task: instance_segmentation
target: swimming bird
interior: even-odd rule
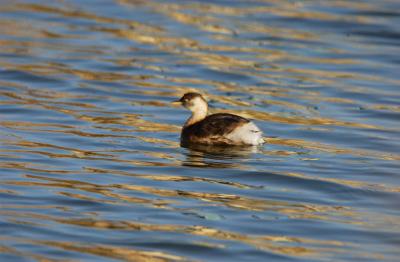
[[[175,101],[191,111],[192,114],[185,123],[181,132],[181,145],[190,144],[228,145],[258,145],[263,144],[262,131],[250,120],[237,115],[226,113],[220,113],[208,115],[208,104],[201,94],[193,92],[190,92],[183,95],[179,100]]]

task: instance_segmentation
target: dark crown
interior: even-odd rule
[[[183,102],[185,101],[189,101],[197,97],[199,97],[203,99],[204,101],[204,99],[201,95],[201,94],[193,92],[189,92],[189,93],[184,94],[179,101]]]

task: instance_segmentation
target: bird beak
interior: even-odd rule
[[[172,101],[171,104],[174,105],[182,105],[182,102],[179,100],[175,100],[177,101]]]

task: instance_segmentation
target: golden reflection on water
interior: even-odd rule
[[[146,174],[139,174],[122,171],[103,169],[93,168],[89,167],[84,170],[95,173],[101,173],[105,174],[108,173],[112,173],[125,176],[132,176],[134,177],[148,179],[156,181],[163,181],[184,182],[188,181],[197,182],[204,182],[208,183],[225,185],[239,188],[248,189],[252,189],[250,188],[256,189],[261,187],[247,185],[247,184],[231,182],[223,180],[206,178],[205,177],[187,176],[170,175],[164,174],[154,174],[150,175]]]
[[[286,188],[285,179],[293,178],[314,183],[317,187],[322,183],[362,192],[368,198],[370,191],[385,195],[399,194],[400,188],[389,181],[371,182],[366,178],[325,173],[319,176],[308,174],[314,162],[327,161],[327,156],[344,157],[357,165],[377,160],[377,166],[393,165],[400,160],[400,155],[383,148],[361,149],[359,144],[329,143],[323,138],[337,132],[369,132],[374,138],[386,141],[394,138],[384,134],[396,131],[397,126],[378,121],[379,113],[399,114],[400,106],[370,97],[392,97],[392,90],[378,87],[400,84],[398,79],[366,70],[350,70],[348,68],[369,69],[382,65],[381,61],[369,60],[362,55],[375,50],[370,43],[331,45],[334,32],[323,33],[287,23],[267,23],[250,17],[263,15],[279,17],[283,21],[309,21],[328,24],[341,23],[367,27],[376,24],[375,18],[355,12],[372,12],[380,9],[377,3],[360,3],[338,0],[321,3],[282,1],[261,1],[242,6],[190,2],[180,4],[165,2],[118,0],[124,8],[140,8],[194,31],[193,35],[179,34],[166,25],[129,16],[115,16],[60,2],[56,4],[11,2],[0,5],[0,12],[50,17],[45,20],[23,20],[12,16],[0,18],[0,26],[2,53],[27,60],[0,58],[0,68],[10,75],[0,81],[1,107],[12,111],[0,118],[1,137],[0,169],[13,173],[0,181],[0,194],[29,198],[37,190],[43,190],[43,204],[21,204],[1,202],[0,217],[15,225],[33,227],[37,230],[50,227],[48,222],[80,229],[169,233],[186,235],[193,245],[228,250],[230,241],[285,256],[327,260],[346,254],[360,258],[386,259],[383,253],[367,252],[356,241],[339,241],[330,236],[307,235],[300,232],[276,234],[250,234],[241,224],[228,230],[221,229],[219,222],[230,224],[230,216],[250,214],[252,218],[247,223],[270,223],[286,220],[296,230],[292,221],[349,227],[353,230],[380,230],[393,233],[400,227],[396,215],[358,206],[352,201],[331,201],[327,204],[318,204],[316,196],[293,186]],[[256,120],[264,127],[279,125],[282,129],[319,131],[321,142],[301,137],[267,137],[265,146],[258,148],[221,148],[202,146],[181,148],[179,144],[180,125],[189,113],[171,106],[168,102],[188,91],[201,92],[211,101],[211,112],[231,112]],[[189,261],[186,257],[170,252],[137,249],[107,244],[53,240],[4,236],[1,240],[16,242],[20,245],[35,245],[126,261]],[[102,217],[104,210],[82,212],[67,200],[79,200],[117,207],[142,207],[181,215],[192,214],[202,220],[192,220],[188,226],[167,221],[160,224],[117,216],[115,220]],[[0,246],[0,252],[40,261],[59,261],[7,243]],[[341,107],[362,108],[378,115],[367,119],[354,114],[347,118],[341,116]],[[278,178],[278,185],[249,180],[245,176],[255,170],[267,181],[269,173]],[[201,209],[228,210],[226,217],[220,213],[203,215]],[[353,10],[354,14],[329,12],[329,7]],[[61,204],[46,204],[46,199],[62,199]],[[126,44],[112,46],[100,39]],[[55,210],[68,215],[49,215]],[[170,58],[176,58],[175,67],[171,66]],[[78,25],[71,22],[80,19],[85,22]],[[338,114],[326,114],[331,110],[339,110]],[[35,110],[33,114],[24,116],[28,110]],[[212,226],[206,226],[207,220],[215,222]],[[264,161],[262,168],[253,164]],[[182,73],[181,67],[193,71]],[[180,117],[169,118],[178,112]],[[80,64],[85,59],[90,65]]]
[[[289,246],[290,242],[309,244],[316,243],[315,240],[290,237],[270,236],[257,236],[243,235],[227,231],[217,230],[212,228],[200,226],[191,226],[187,227],[176,225],[154,225],[122,221],[117,222],[88,220],[66,220],[58,222],[88,227],[91,227],[109,229],[118,229],[140,231],[155,231],[178,232],[200,236],[204,236],[221,240],[227,240],[243,242],[247,244],[252,245],[260,249],[266,249],[278,253],[292,255],[292,254],[299,255],[304,255],[308,256],[313,254],[318,255],[319,250],[313,248],[303,247],[293,247]],[[317,244],[323,245],[329,245],[334,247],[343,245],[342,243],[333,241],[322,241]]]
[[[353,223],[353,220],[347,220],[344,218],[356,218],[357,214],[345,207],[335,206],[328,206],[305,204],[300,204],[278,201],[274,201],[245,197],[240,195],[190,191],[184,190],[172,190],[153,187],[130,184],[123,184],[101,185],[77,180],[52,178],[34,175],[27,175],[24,177],[47,182],[23,181],[4,181],[1,183],[5,185],[28,186],[58,188],[68,188],[109,197],[118,201],[129,202],[147,205],[160,208],[174,208],[170,206],[184,199],[194,199],[202,202],[211,203],[215,205],[221,205],[235,209],[253,211],[274,211],[293,218],[313,219],[333,221],[340,221],[343,223]],[[154,178],[154,176],[142,175],[133,175],[136,177],[165,181],[183,182],[186,181],[198,181],[212,183],[219,183],[225,185],[232,186],[244,189],[250,189],[251,187],[233,183],[226,183],[222,181],[188,177],[182,178],[173,176],[173,177],[164,176],[161,178]],[[157,196],[157,200],[153,200],[148,198],[128,196],[126,194],[116,193],[122,189],[125,190],[145,193],[153,196]],[[81,199],[91,199],[97,202],[103,202],[103,199],[89,198],[81,194],[76,194],[66,193],[61,191],[59,194]],[[325,181],[340,182],[339,180],[327,180]],[[162,197],[169,200],[158,200]],[[354,182],[352,186],[358,186]],[[287,175],[293,176],[292,173]],[[100,172],[96,169],[95,172]]]
[[[347,242],[323,240],[316,240],[307,238],[267,235],[247,235],[201,226],[186,226],[167,224],[148,224],[130,221],[112,221],[93,219],[70,219],[39,215],[34,213],[27,213],[23,214],[16,212],[6,212],[0,211],[1,215],[11,216],[20,219],[25,217],[34,218],[66,224],[83,227],[112,230],[146,231],[161,232],[173,232],[198,236],[203,236],[214,239],[241,242],[254,246],[258,249],[270,251],[279,254],[312,257],[319,257],[342,252],[349,247],[354,247],[357,245]],[[151,261],[160,257],[170,260],[182,259],[183,258],[159,252],[147,252],[103,245],[89,245],[81,243],[77,243],[18,239],[19,242],[30,242],[41,245],[48,245],[68,250],[72,250],[109,257],[139,261],[142,255],[147,257]],[[219,249],[224,246],[218,245]],[[291,245],[296,243],[296,247]],[[125,258],[124,254],[128,255]],[[107,254],[104,253],[106,249]]]
[[[108,245],[102,245],[84,244],[65,242],[43,241],[35,241],[32,243],[43,245],[60,248],[66,250],[70,251],[74,251],[96,255],[106,257],[118,259],[126,261],[160,262],[175,261],[188,261],[181,257],[157,251],[146,251],[136,250],[125,248],[119,247],[115,247]]]
[[[101,229],[116,230],[167,232],[173,232],[198,236],[203,236],[214,239],[241,242],[254,246],[258,249],[264,249],[279,254],[313,257],[317,257],[321,256],[323,252],[341,252],[341,248],[352,244],[336,241],[325,241],[294,237],[280,236],[269,236],[247,235],[201,226],[187,226],[164,224],[165,225],[151,224],[147,224],[129,221],[112,221],[89,219],[67,219],[40,215],[33,213],[27,213],[23,214],[16,212],[6,212],[0,211],[2,215],[15,217],[20,219],[26,217],[50,221],[77,226]],[[136,251],[117,247],[109,249],[110,254],[106,255],[102,253],[103,248],[107,248],[107,246],[88,245],[75,243],[21,239],[17,241],[26,242],[32,242],[35,244],[52,246],[62,248],[79,250],[80,252],[98,254],[113,257],[127,259],[118,256],[122,253],[128,253],[131,259],[135,259],[137,255],[141,255],[141,251]],[[155,252],[143,253],[146,254],[161,255],[164,253]],[[178,259],[180,257],[172,256],[168,258]],[[298,246],[291,246],[293,242]],[[165,254],[166,259],[169,255]]]
[[[129,20],[106,18],[93,14],[72,10],[65,10],[39,5],[28,5],[19,5],[19,8],[25,8],[29,10],[62,14],[62,15],[90,19],[97,21],[134,26],[134,30],[130,29],[112,29],[102,28],[101,30],[105,32],[118,34],[121,37],[128,38],[141,43],[155,45],[162,50],[173,52],[178,48],[201,49],[208,49],[192,39],[165,36],[163,30],[158,27],[145,25],[141,23]],[[256,63],[252,61],[240,60],[228,56],[202,52],[182,51],[179,53],[191,60],[196,59],[196,63],[202,63],[211,68],[215,68],[232,70],[236,70],[235,67],[250,67],[254,70]],[[343,77],[349,77],[374,81],[391,81],[391,79],[384,79],[374,76],[356,74],[352,74],[341,72],[326,71],[311,69],[289,68],[286,72],[306,74],[308,81],[321,81],[320,77],[337,79]],[[187,8],[193,8],[194,6],[163,4],[165,8],[161,8],[159,3],[154,7],[151,2],[148,5],[153,7],[156,12],[164,9],[165,14],[174,17],[180,17],[179,22],[206,25],[210,23],[207,19],[207,16],[194,17],[181,13]],[[84,79],[101,79],[104,81],[111,81],[128,77],[115,73],[104,72],[94,75],[88,71],[66,69]],[[327,64],[341,64],[356,63],[357,61],[342,59],[335,59],[319,58],[312,61]],[[247,32],[261,27],[266,31],[261,33],[272,34],[271,30],[267,30],[264,25],[248,25],[241,30]],[[276,32],[281,32],[285,36],[296,37],[296,33],[274,28]],[[249,52],[258,53],[263,52],[263,48],[245,50],[241,49],[235,51],[242,52]],[[213,28],[213,32],[217,30],[228,31],[220,26],[209,26],[206,28]],[[302,39],[309,40],[313,38],[308,34],[301,32]],[[293,54],[288,54],[280,53],[283,59],[292,58]],[[322,19],[328,17],[327,13],[322,13],[324,14],[315,18]],[[233,13],[247,13],[240,8]],[[296,57],[302,61],[306,62],[307,57]],[[283,7],[285,9],[293,4],[284,4]],[[298,8],[294,8],[294,13],[298,14]],[[205,5],[208,12],[211,5]],[[218,6],[218,10],[224,10],[224,7]],[[152,66],[156,71],[162,68]],[[219,48],[216,46],[212,46],[213,51]],[[269,60],[271,56],[271,50],[267,56]],[[265,12],[269,10],[262,11],[257,7],[258,12]],[[315,16],[315,13],[310,13],[311,18]],[[197,12],[202,12],[199,5]],[[279,53],[280,51],[272,51],[272,56],[275,52]],[[218,20],[213,22],[218,24]],[[171,9],[177,11],[171,12]]]
[[[339,148],[333,145],[323,144],[316,142],[302,140],[294,139],[269,138],[268,138],[266,137],[267,143],[274,144],[304,148],[314,150],[330,153],[339,154],[348,154],[356,156],[363,156],[375,158],[379,159],[390,160],[395,161],[400,160],[400,155],[394,154],[384,154],[384,153],[371,150],[357,150],[351,149]]]
[[[31,258],[38,261],[43,262],[48,262],[59,261],[47,257],[30,252],[23,252],[18,250],[18,249],[0,245],[0,253],[3,254],[11,254],[16,255],[22,257]]]
[[[164,252],[139,250],[108,245],[95,245],[87,243],[52,241],[45,241],[22,238],[10,237],[4,238],[0,237],[1,240],[13,241],[26,244],[32,244],[51,247],[69,251],[71,251],[94,255],[126,261],[153,262],[183,261],[191,261],[186,258],[170,254]],[[32,258],[38,261],[48,262],[53,261],[61,261],[59,260],[54,260],[50,258],[32,253],[18,251],[17,249],[0,246],[0,253],[9,253],[18,255],[23,257]]]

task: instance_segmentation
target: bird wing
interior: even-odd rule
[[[194,134],[199,137],[204,137],[223,136],[228,134],[232,131],[239,126],[249,122],[249,120],[239,116],[231,114],[223,113],[217,113],[219,114],[208,115],[204,120],[199,122],[193,128]]]

